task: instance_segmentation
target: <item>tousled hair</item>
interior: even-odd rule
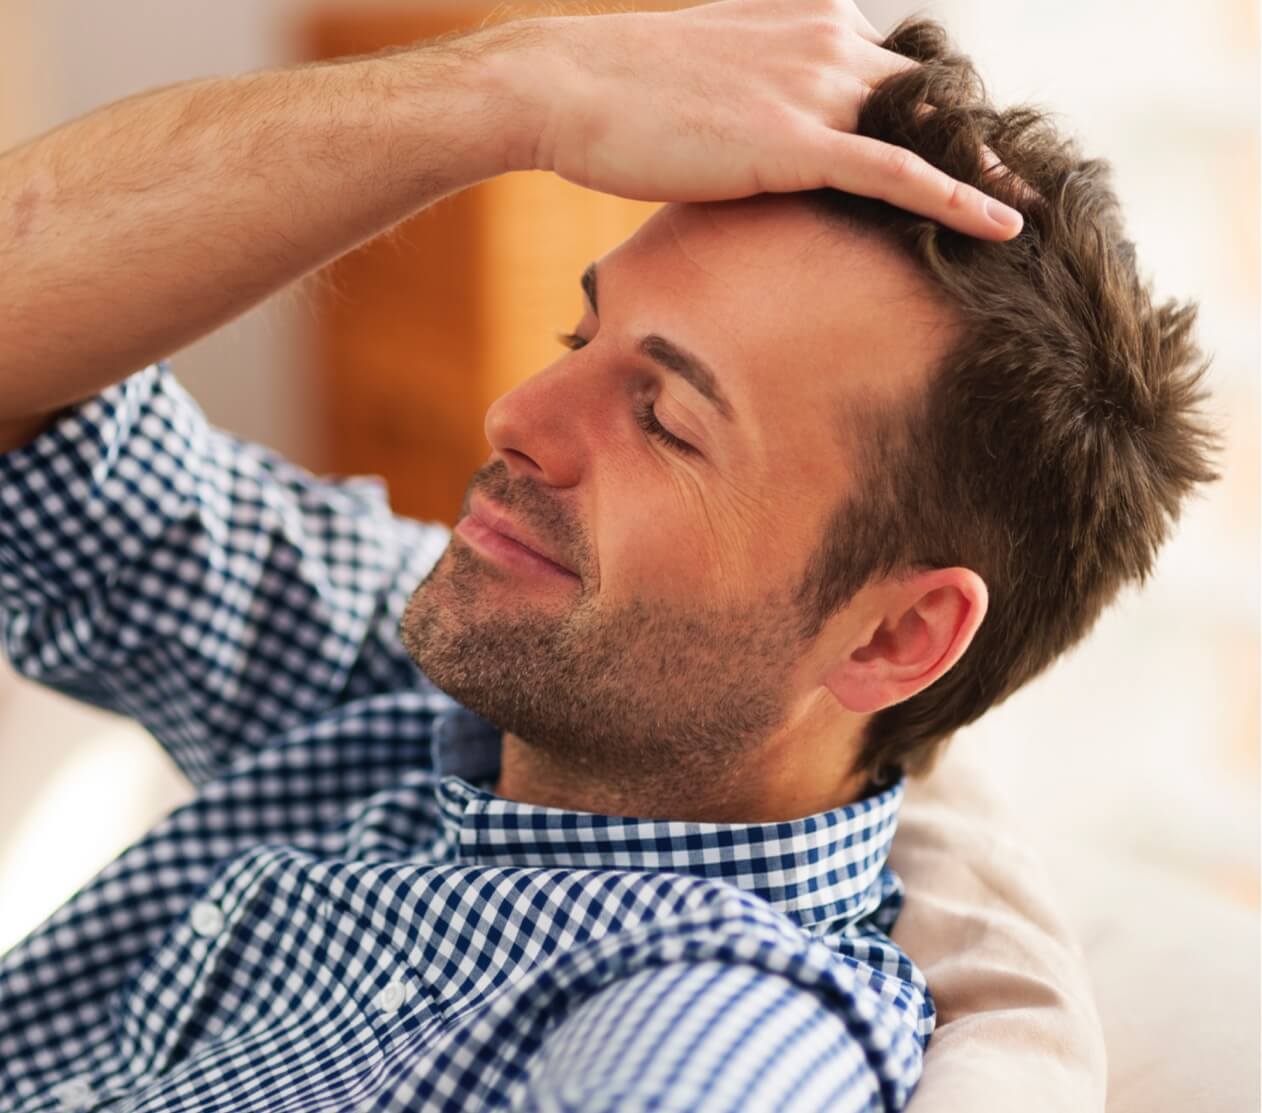
[[[986,242],[875,200],[826,189],[800,195],[826,219],[875,235],[914,261],[962,324],[961,338],[933,372],[927,390],[903,404],[863,413],[862,475],[831,516],[797,593],[804,637],[810,638],[869,581],[925,568],[966,566],[988,585],[989,609],[970,646],[953,668],[913,697],[871,715],[856,763],[879,784],[902,770],[925,771],[950,735],[1025,684],[1086,634],[1125,583],[1143,583],[1193,487],[1218,478],[1210,459],[1221,441],[1204,412],[1206,362],[1194,339],[1195,303],[1155,302],[1137,272],[1134,245],[1125,236],[1107,162],[1082,158],[1075,142],[1058,134],[1047,115],[1028,106],[1000,110],[990,105],[970,60],[952,50],[940,24],[908,19],[887,36],[884,47],[921,64],[886,79],[866,100],[857,132],[907,148],[942,170],[1022,210],[1025,226],[1012,242]],[[983,145],[1001,161],[999,173],[983,173]]]

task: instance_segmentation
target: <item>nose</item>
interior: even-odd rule
[[[511,474],[554,487],[564,488],[576,485],[582,475],[596,400],[594,394],[584,388],[574,370],[558,364],[537,374],[501,396],[489,407],[484,420],[484,433],[494,453],[502,459]]]

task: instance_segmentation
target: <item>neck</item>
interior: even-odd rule
[[[494,787],[495,795],[522,803],[597,814],[722,823],[763,823],[800,818],[837,808],[862,798],[868,789],[867,775],[848,771],[857,747],[863,721],[839,722],[835,701],[822,699],[727,771],[664,771],[645,781],[596,775],[568,762],[558,762],[545,746],[531,744],[508,732],[503,734],[500,775]]]

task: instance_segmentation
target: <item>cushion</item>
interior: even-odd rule
[[[892,936],[926,975],[938,1009],[938,1022],[927,1051],[923,1078],[909,1106],[910,1113],[957,1113],[961,1111],[1020,1110],[1024,1113],[1099,1113],[1105,1109],[1106,1079],[1105,1040],[1083,951],[1061,908],[1054,882],[1033,850],[1014,833],[1019,830],[982,765],[960,751],[948,749],[933,772],[923,779],[911,778],[889,862],[905,881],[905,904]]]
[[[1083,942],[1108,1049],[1108,1113],[1186,1113],[1203,1110],[1225,1113],[1255,1113],[1260,1109],[1259,918],[1256,910],[1165,868],[1071,845],[1047,855],[1049,870],[1065,895],[1067,911]]]

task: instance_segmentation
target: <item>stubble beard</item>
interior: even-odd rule
[[[786,595],[743,610],[686,609],[677,604],[641,598],[611,606],[584,596],[568,607],[497,601],[513,597],[495,569],[461,543],[453,542],[410,598],[400,622],[400,637],[411,658],[433,683],[463,705],[542,752],[551,766],[653,798],[686,798],[700,787],[727,784],[739,770],[742,759],[788,718],[789,677],[801,651],[797,618]]]

